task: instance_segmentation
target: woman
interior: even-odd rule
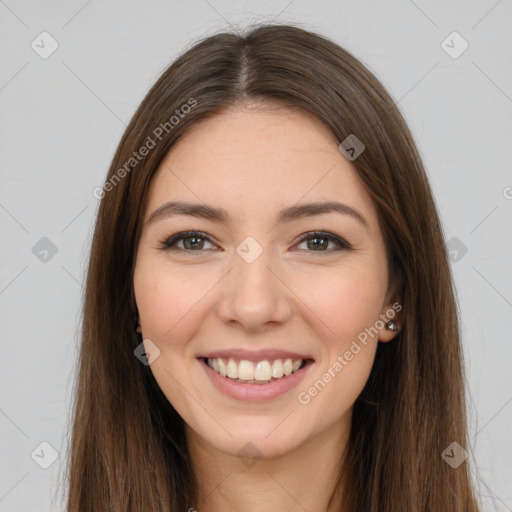
[[[101,198],[87,276],[69,475],[68,511],[296,510],[361,512],[478,511],[467,464],[464,385],[456,302],[439,219],[422,163],[404,119],[379,81],[352,55],[324,37],[292,26],[258,26],[244,36],[222,33],[198,42],[167,69],[148,93],[123,135],[104,186],[94,192]]]

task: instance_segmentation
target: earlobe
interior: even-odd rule
[[[378,340],[382,342],[387,342],[393,340],[403,328],[403,313],[401,313],[403,308],[401,304],[397,301],[387,308],[381,315],[382,323],[382,327],[379,332]]]
[[[382,328],[379,334],[378,340],[382,342],[386,342],[390,341],[396,337],[400,330],[400,327],[397,321],[393,320],[390,320],[385,323],[383,330]]]
[[[140,323],[140,319],[138,315],[138,313],[135,317],[135,331],[139,334],[143,333],[142,332],[141,326]]]

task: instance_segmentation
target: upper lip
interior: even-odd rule
[[[284,359],[301,360],[313,359],[310,355],[306,355],[288,351],[273,349],[263,349],[256,351],[240,349],[224,349],[209,352],[199,355],[198,358],[209,358],[213,359],[216,358],[244,360],[255,362],[266,360]]]

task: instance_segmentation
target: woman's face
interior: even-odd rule
[[[171,149],[151,182],[134,275],[135,296],[146,350],[150,353],[151,370],[163,392],[187,424],[187,432],[202,442],[232,456],[249,449],[263,456],[276,457],[333,432],[349,432],[352,407],[369,377],[378,341],[389,341],[395,334],[383,327],[383,315],[392,318],[395,312],[388,290],[387,256],[374,204],[358,179],[352,163],[338,149],[339,141],[317,120],[291,110],[261,110],[245,108],[222,113],[195,126]],[[338,204],[333,208],[318,208],[325,203]]]

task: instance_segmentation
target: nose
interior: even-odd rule
[[[253,263],[248,263],[235,254],[233,268],[225,278],[221,296],[217,304],[217,313],[225,324],[242,326],[246,331],[255,332],[264,332],[273,329],[289,320],[293,312],[292,293],[279,273],[271,268],[271,255],[265,250]]]

